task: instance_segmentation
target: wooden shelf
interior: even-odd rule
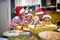
[[[43,8],[55,8],[57,6],[46,6],[44,7],[40,7]]]

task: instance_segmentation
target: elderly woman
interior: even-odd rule
[[[16,26],[20,25],[20,23],[24,22],[24,13],[25,11],[23,7],[16,7],[16,15],[11,21],[10,26],[9,24],[9,29],[14,30],[16,29]]]

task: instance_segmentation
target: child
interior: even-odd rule
[[[35,27],[41,27],[41,23],[39,23],[43,20],[42,19],[44,12],[42,8],[37,8],[36,13],[35,12],[36,16],[34,17],[34,21]]]
[[[51,20],[50,22],[51,18],[51,17],[48,12],[45,12],[45,13],[42,18],[43,19],[42,24],[44,26],[51,24]]]
[[[34,18],[34,24],[36,24],[38,20],[41,21],[42,21],[42,18],[44,13],[42,8],[37,8],[36,13],[35,12],[36,16]]]
[[[29,11],[26,15],[26,21],[25,22],[26,26],[34,24],[33,17],[32,19],[32,15]]]

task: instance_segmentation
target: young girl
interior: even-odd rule
[[[45,12],[45,13],[42,18],[43,19],[42,24],[44,26],[51,24],[51,20],[50,22],[51,18],[51,17],[48,12]]]
[[[26,15],[26,19],[25,24],[26,26],[34,24],[34,19],[33,21],[32,15],[29,11]]]

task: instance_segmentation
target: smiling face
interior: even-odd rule
[[[25,12],[22,13],[18,15],[20,19],[21,18],[25,15]]]
[[[20,14],[19,13],[19,18],[22,18],[24,16]]]
[[[26,18],[27,20],[31,20],[32,18],[32,16],[27,16]]]
[[[49,17],[46,17],[42,20],[47,21],[51,20],[50,19]]]

